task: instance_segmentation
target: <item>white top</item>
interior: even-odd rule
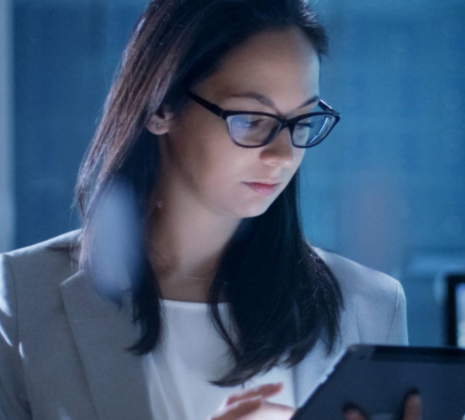
[[[227,345],[215,328],[209,310],[209,305],[205,303],[198,303],[162,300],[164,328],[163,340],[150,357],[146,358],[152,408],[157,420],[173,419],[182,420],[198,420],[207,419],[217,411],[229,395],[260,384],[283,382],[284,388],[280,394],[269,400],[278,403],[295,406],[291,369],[276,368],[247,382],[244,387],[239,386],[227,388],[211,385],[209,381],[218,379],[232,367]],[[228,316],[229,308],[228,303],[219,303],[220,314],[228,331],[232,331]]]

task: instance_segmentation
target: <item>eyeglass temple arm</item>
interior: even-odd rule
[[[325,111],[333,113],[337,115],[339,115],[340,114],[336,111],[330,106],[322,100],[320,99],[318,105]]]
[[[187,95],[192,99],[212,112],[222,118],[223,118],[223,114],[224,112],[220,107],[209,102],[191,92],[188,92]]]

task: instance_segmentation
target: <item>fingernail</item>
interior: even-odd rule
[[[343,406],[343,411],[345,412],[351,410],[360,410],[359,407],[358,407],[352,403],[348,403]]]
[[[413,395],[419,395],[420,393],[420,391],[416,388],[412,388],[406,393],[406,397],[409,397]]]

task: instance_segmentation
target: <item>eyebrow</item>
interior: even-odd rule
[[[272,108],[276,110],[276,107],[273,101],[268,97],[262,94],[255,92],[248,92],[237,94],[230,95],[229,97],[234,98],[241,98],[241,97],[254,99],[263,104]],[[301,108],[310,104],[316,102],[320,99],[319,95],[315,95],[310,98],[296,108],[297,109]]]

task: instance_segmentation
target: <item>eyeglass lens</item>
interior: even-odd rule
[[[241,145],[251,147],[263,145],[275,137],[281,126],[279,120],[264,115],[248,114],[241,114],[228,117],[228,124],[230,135],[235,142]],[[313,115],[298,121],[292,131],[292,141],[295,146],[302,147],[309,147],[320,142],[331,130],[335,122],[336,118],[330,114],[321,114],[319,115]]]

